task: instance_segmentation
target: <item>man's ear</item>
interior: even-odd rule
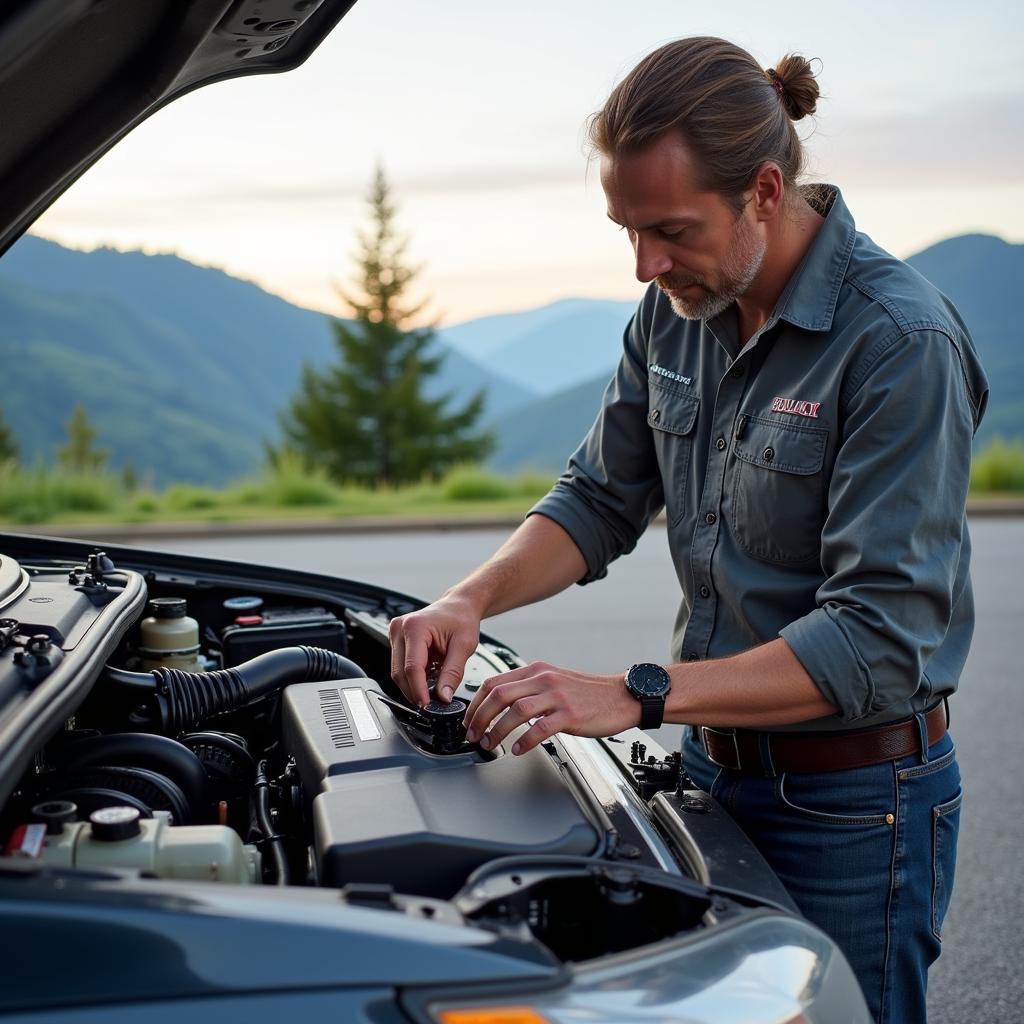
[[[752,181],[750,191],[755,216],[758,221],[768,221],[777,217],[781,212],[785,191],[785,182],[781,171],[777,164],[772,161],[766,161],[758,169]]]

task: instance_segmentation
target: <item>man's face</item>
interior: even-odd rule
[[[761,227],[746,208],[738,215],[719,193],[700,190],[693,158],[680,138],[667,133],[639,153],[601,158],[601,181],[606,195],[609,218],[625,228],[633,245],[636,261],[636,277],[642,282],[656,281],[678,315],[688,319],[710,319],[725,310],[752,285],[768,248]]]

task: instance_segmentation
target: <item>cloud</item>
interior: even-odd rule
[[[812,128],[808,141],[811,177],[881,190],[900,190],[916,187],[979,187],[1024,183],[1024,133],[1021,129],[1024,95],[1007,93],[985,97],[965,97],[918,111],[881,111],[873,117],[846,107],[827,112]],[[60,223],[70,226],[154,225],[196,217],[213,221],[267,217],[275,207],[281,216],[303,216],[303,209],[364,201],[368,182],[361,177],[337,180],[227,181],[198,185],[149,179],[135,181],[110,199],[92,192],[87,203],[64,203],[60,209]],[[499,161],[445,167],[395,168],[390,173],[401,200],[535,192],[552,188],[593,186],[594,176],[581,152],[578,159],[533,160],[516,164]],[[524,140],[524,149],[533,144],[532,138]]]
[[[881,112],[878,116],[850,115],[818,129],[810,140],[813,162],[841,184],[845,180],[853,180],[882,189],[895,186],[978,186],[1024,182],[1024,135],[1021,112],[1024,107],[1024,95],[1004,94],[995,96],[958,98],[941,106],[917,112]]]

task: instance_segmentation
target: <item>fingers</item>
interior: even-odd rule
[[[429,656],[429,643],[425,634],[405,622],[403,618],[399,617],[392,620],[389,626],[389,635],[391,643],[391,676],[407,699],[421,707],[429,702],[426,678],[426,668]]]
[[[505,703],[501,703],[501,697],[491,698],[497,689],[537,677],[538,665],[526,666],[486,679],[473,697],[464,715],[463,721],[467,728],[477,736],[481,735],[486,729],[487,725],[513,700],[522,694],[520,690]]]
[[[453,691],[461,682],[467,661],[476,649],[479,639],[479,622],[463,618],[456,618],[435,606],[392,619],[389,625],[389,635],[391,646],[391,675],[403,694],[421,707],[432,699],[427,684],[428,670],[438,699],[447,703],[452,699]]]
[[[560,711],[541,717],[513,744],[511,751],[513,755],[522,755],[542,742],[559,732],[570,732],[570,723],[568,714]]]
[[[535,678],[507,683],[494,688],[480,706],[474,718],[467,726],[467,739],[471,742],[479,741],[485,749],[489,749],[501,742],[510,731],[534,717],[548,712],[554,707],[552,694],[539,689]]]
[[[389,634],[391,653],[390,673],[393,680],[405,694],[406,683],[404,672],[405,642],[402,630],[402,618],[396,617],[389,622]]]
[[[406,637],[403,665],[406,684],[404,689],[406,693],[417,705],[422,707],[430,701],[427,684],[426,671],[429,655],[429,644],[425,636],[419,635]]]
[[[454,691],[462,680],[467,660],[476,649],[478,637],[470,640],[460,637],[452,637],[449,642],[444,662],[437,676],[437,683],[436,692],[440,700],[446,703],[450,702]]]
[[[473,697],[464,716],[464,722],[469,725],[479,710],[480,706],[497,686],[511,682],[515,682],[536,675],[540,669],[548,667],[538,663],[533,663],[487,679],[486,679]]]

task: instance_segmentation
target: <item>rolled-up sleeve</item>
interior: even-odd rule
[[[631,549],[664,502],[662,481],[650,429],[647,425],[648,386],[645,344],[641,328],[643,305],[625,330],[622,359],[604,394],[596,420],[551,491],[527,513],[542,514],[565,528],[583,555],[589,571],[578,581],[581,585],[606,575],[608,563]]]
[[[905,701],[918,691],[930,658],[945,636],[955,607],[969,586],[960,562],[965,533],[965,506],[970,474],[971,445],[978,414],[968,390],[956,344],[943,332],[925,329],[881,340],[869,358],[851,377],[841,398],[845,417],[828,493],[828,510],[822,534],[821,555],[825,579],[816,594],[816,608],[779,631],[818,687],[848,721],[857,721]]]

